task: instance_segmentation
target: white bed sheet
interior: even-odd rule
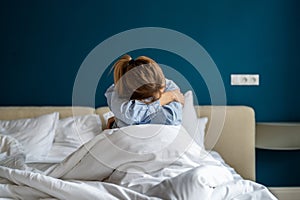
[[[227,168],[228,170],[232,175],[235,181],[236,180],[241,180],[243,179],[240,174],[237,173],[234,169],[235,168],[233,168],[226,163],[225,162],[224,160],[218,152],[214,151],[210,151],[209,154],[215,159],[221,162],[223,166]]]
[[[30,167],[39,169],[40,170],[44,171],[50,167],[55,164],[60,163],[71,154],[77,150],[76,148],[67,146],[65,145],[54,144],[50,152],[47,157],[44,158],[44,160],[36,161],[30,161],[26,162]],[[242,178],[232,167],[227,164],[218,152],[214,151],[209,151],[208,153],[215,159],[219,161],[230,171],[236,181],[242,179]]]
[[[58,164],[51,164],[43,173],[32,170],[14,169],[14,167],[0,167],[0,198],[41,199],[51,198],[62,199],[193,199],[277,199],[263,186],[251,181],[243,180],[232,168],[228,167],[215,151],[208,154],[192,141],[187,132],[183,129],[178,130],[177,127],[168,126],[161,129],[155,129],[157,134],[151,139],[137,142],[135,137],[127,137],[119,132],[106,131],[99,135]],[[153,127],[149,125],[142,127],[127,127],[131,132],[130,136],[148,137]],[[120,149],[130,151],[124,154],[120,153]],[[162,152],[152,151],[164,147]],[[98,159],[103,162],[95,162],[95,154]],[[111,146],[112,141],[116,146]]]

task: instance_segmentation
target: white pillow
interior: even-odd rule
[[[91,115],[75,116],[66,118],[59,120],[55,135],[54,141],[54,145],[58,144],[61,146],[72,147],[76,150],[80,146],[96,136],[97,135],[102,132],[102,124],[99,116],[95,114],[89,114]]]
[[[195,141],[200,147],[205,148],[204,144],[205,136],[206,125],[208,121],[208,118],[206,117],[202,117],[197,119],[197,127],[194,132],[194,135],[191,135]]]
[[[77,150],[80,146],[96,136],[97,135],[102,132],[102,124],[99,116],[95,114],[89,114],[91,115],[76,116],[65,118],[59,120],[55,135],[54,142],[47,156],[46,160],[43,160],[43,162],[56,163],[60,162],[72,153]]]
[[[35,118],[31,118],[14,120],[0,120],[0,134],[7,135],[13,137],[19,141],[23,145],[26,156],[38,157],[47,155],[52,145],[55,133],[56,126],[59,118],[59,113],[56,112],[51,114],[43,115]]]
[[[194,106],[193,99],[193,95],[192,91],[188,91],[184,94],[185,100],[185,101],[182,114],[182,125],[190,135],[196,142],[200,147],[204,148],[204,140],[206,124],[208,120],[208,118],[206,117],[198,118]]]

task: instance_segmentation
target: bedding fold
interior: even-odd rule
[[[184,128],[180,126],[150,125],[138,125],[110,130],[106,130],[82,146],[59,164],[55,164],[43,172],[39,172],[34,169],[15,169],[8,166],[0,166],[0,197],[7,198],[17,197],[22,199],[39,198],[74,199],[200,199],[241,199],[260,196],[266,199],[276,199],[265,187],[253,182],[235,178],[228,168],[220,161],[215,159],[206,151],[195,143]]]

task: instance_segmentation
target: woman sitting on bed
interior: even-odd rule
[[[155,124],[178,125],[181,123],[182,117],[182,107],[184,103],[184,97],[177,85],[173,81],[166,79],[159,65],[153,60],[145,56],[141,56],[134,60],[128,55],[123,55],[114,65],[114,84],[108,88],[105,94],[109,108],[114,113],[114,118],[108,119],[108,128],[122,127],[130,125],[147,124]]]

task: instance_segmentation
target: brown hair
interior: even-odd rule
[[[153,102],[160,98],[161,94],[161,90],[165,85],[165,78],[163,73],[160,67],[155,61],[150,58],[145,56],[141,56],[134,60],[128,55],[123,55],[114,65],[114,84],[119,96],[124,98],[128,98],[132,100],[144,100],[151,97],[153,99],[149,103]]]

